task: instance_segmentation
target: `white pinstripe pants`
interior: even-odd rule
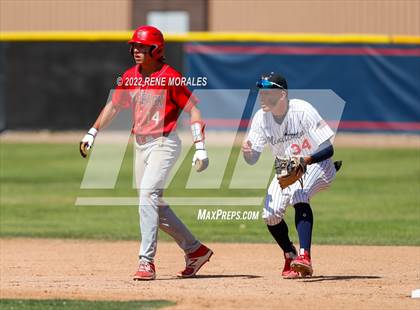
[[[289,205],[294,205],[298,203],[309,203],[311,198],[318,192],[329,187],[329,186],[335,177],[336,171],[333,163],[331,159],[327,159],[327,160],[314,164],[308,166],[306,172],[303,177],[303,189],[301,186],[300,182],[296,181],[295,183],[284,189],[281,189],[276,176],[275,175],[270,185],[265,200],[263,212],[263,218],[267,225],[276,225],[280,223],[284,216],[286,209]]]

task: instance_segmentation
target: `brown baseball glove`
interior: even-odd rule
[[[302,177],[306,170],[306,165],[304,161],[303,157],[297,157],[293,156],[291,157],[280,158],[276,157],[275,162],[275,169],[280,186],[282,189],[286,188],[294,183],[299,180],[303,188]]]

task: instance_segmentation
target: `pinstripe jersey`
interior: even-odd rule
[[[253,118],[250,130],[248,134],[248,139],[252,144],[252,149],[261,153],[266,144],[269,144],[274,156],[280,157],[296,155],[301,156],[308,156],[318,149],[318,146],[332,137],[335,134],[311,104],[303,100],[295,99],[289,100],[289,107],[283,120],[280,124],[275,120],[271,112],[265,112],[261,109],[257,111]],[[318,192],[328,187],[335,176],[335,169],[330,158],[321,162],[307,166],[307,172],[302,176],[303,186],[297,182],[282,190],[280,187],[276,176],[274,176],[269,186],[266,197],[263,212],[263,219],[269,225],[276,225],[281,222],[288,205],[294,205],[297,203],[309,203],[310,199]]]
[[[252,120],[251,127],[248,134],[248,139],[252,144],[252,149],[261,153],[266,144],[270,145],[273,155],[279,157],[295,155],[308,156],[316,150],[318,146],[332,137],[334,133],[325,121],[321,117],[314,107],[309,103],[303,100],[297,99],[291,99],[289,102],[289,108],[281,124],[278,123],[271,112],[265,112],[261,109],[257,111]]]

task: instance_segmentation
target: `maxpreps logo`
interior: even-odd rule
[[[260,217],[260,211],[248,211],[230,210],[228,211],[220,209],[214,210],[203,209],[199,209],[197,215],[197,220],[205,221],[216,220],[258,220]]]

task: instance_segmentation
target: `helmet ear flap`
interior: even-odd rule
[[[149,51],[149,54],[153,59],[155,54],[156,54],[156,50],[157,46],[156,45],[152,45]]]
[[[156,45],[152,45],[151,49],[150,49],[149,53],[151,57],[157,59],[160,53],[162,52],[163,48],[160,46]]]

